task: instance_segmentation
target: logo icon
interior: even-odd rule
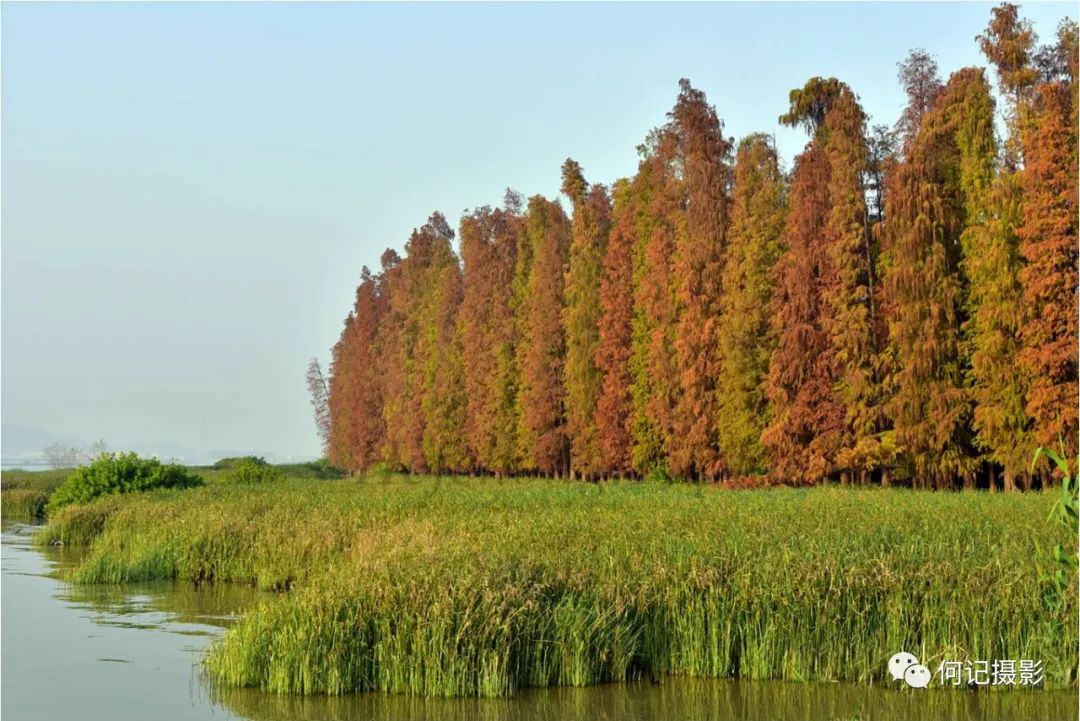
[[[902,651],[891,656],[888,663],[888,670],[894,680],[904,680],[911,688],[927,688],[931,679],[931,671],[924,665],[920,664],[916,656],[908,652]]]

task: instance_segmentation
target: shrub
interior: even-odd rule
[[[50,515],[61,508],[73,504],[83,504],[105,495],[171,488],[186,488],[202,485],[202,479],[182,466],[173,464],[163,464],[155,458],[140,458],[134,453],[105,453],[86,466],[78,468],[53,494],[46,509]]]
[[[669,473],[666,464],[660,463],[653,467],[644,477],[644,481],[648,483],[671,483],[675,481]]]
[[[222,458],[218,460],[213,464],[213,468],[221,470],[226,470],[233,469],[243,464],[265,466],[269,465],[265,458],[258,456],[248,455],[250,456],[228,457]]]
[[[331,464],[325,457],[320,459],[306,462],[279,464],[275,466],[285,475],[291,478],[303,479],[322,480],[341,478],[347,476],[348,472]]]
[[[279,470],[268,464],[263,459],[251,458],[241,460],[233,466],[232,472],[227,476],[225,480],[232,483],[262,483],[281,479],[283,475]]]

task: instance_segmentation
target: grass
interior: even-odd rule
[[[6,519],[29,521],[37,520],[44,516],[44,508],[52,492],[72,473],[73,469],[61,469],[42,471],[4,470],[0,475],[0,516]]]
[[[1040,548],[1056,542],[1075,543],[1068,530],[1045,521],[1053,500],[1044,494],[1003,495],[825,488],[730,492],[695,486],[633,483],[604,486],[526,480],[388,479],[309,482],[289,480],[257,486],[220,486],[136,495],[66,510],[39,537],[92,544],[72,579],[85,583],[122,583],[165,578],[235,582],[284,591],[245,616],[210,650],[205,667],[219,683],[283,692],[336,694],[366,689],[425,696],[500,696],[531,686],[588,684],[667,675],[885,683],[885,660],[898,649],[911,651],[934,670],[940,660],[1042,659],[1050,685],[1065,685],[1077,648],[1077,589],[1073,588],[1056,611],[1045,607]]]

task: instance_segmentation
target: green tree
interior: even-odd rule
[[[780,168],[776,150],[768,136],[756,133],[740,141],[736,156],[731,225],[727,255],[722,282],[725,292],[722,298],[718,334],[720,369],[717,390],[717,433],[726,472],[739,476],[763,473],[767,468],[765,450],[759,440],[769,416],[763,386],[775,340],[769,321],[774,282],[770,272],[780,255],[786,208],[786,183]]]
[[[558,202],[535,196],[529,199],[527,217],[527,234],[531,255],[526,290],[526,302],[522,304],[521,383],[518,402],[520,409],[519,451],[524,468],[561,476],[569,468],[569,446],[566,430],[564,372],[566,357],[566,344],[562,321],[565,276],[570,235],[569,221]]]
[[[597,404],[601,390],[602,378],[596,355],[600,340],[599,322],[602,309],[600,299],[604,255],[611,223],[611,204],[606,188],[600,184],[591,186],[585,181],[580,164],[568,158],[562,168],[562,192],[570,199],[573,211],[568,266],[565,279],[565,304],[563,310],[563,321],[566,344],[565,381],[567,427],[571,456],[571,475],[595,476],[600,470],[600,454],[597,424]]]

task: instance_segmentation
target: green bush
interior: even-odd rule
[[[250,455],[249,456],[231,457],[222,458],[218,460],[213,464],[213,468],[223,470],[234,469],[241,465],[248,465],[269,466],[268,462],[262,457]]]
[[[202,485],[202,479],[182,466],[173,464],[163,464],[155,458],[140,458],[134,453],[105,453],[86,466],[79,467],[52,495],[46,509],[50,515],[61,508],[73,504],[85,504],[101,496],[115,494],[170,488],[186,488]]]
[[[226,478],[226,482],[247,484],[256,483],[262,483],[281,479],[283,475],[278,469],[268,464],[262,459],[249,458],[241,460],[233,466],[232,472]]]

